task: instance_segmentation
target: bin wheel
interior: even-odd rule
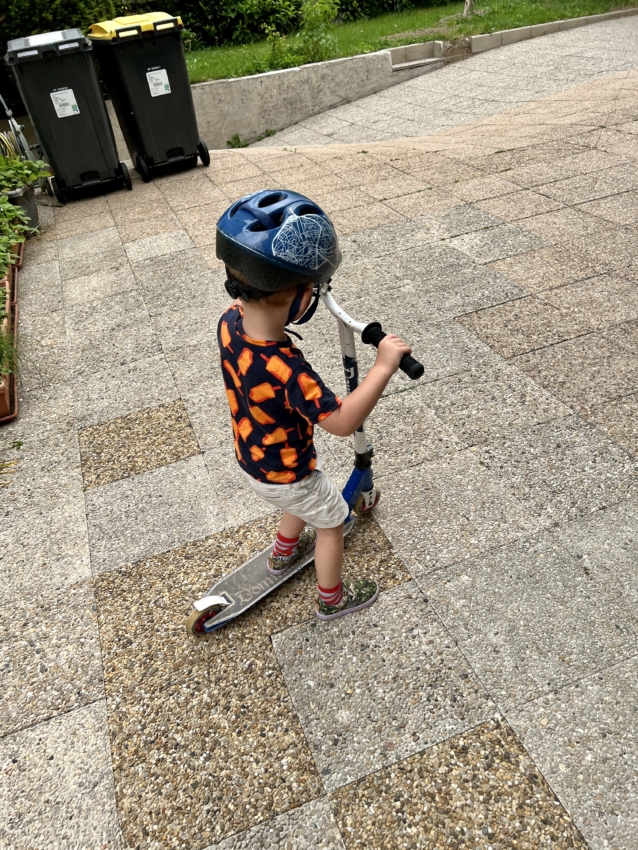
[[[202,163],[207,168],[210,164],[210,153],[207,146],[204,142],[200,140],[197,146],[197,152]]]
[[[124,184],[129,191],[130,192],[133,187],[133,183],[131,181],[131,176],[128,172],[128,169],[124,163],[120,161],[120,173],[124,182]]]
[[[146,161],[141,155],[136,155],[135,166],[138,173],[144,182],[146,183],[150,182],[151,178],[150,170]]]
[[[59,203],[63,205],[67,202],[64,194],[55,176],[52,176],[50,179],[51,188],[56,199]]]

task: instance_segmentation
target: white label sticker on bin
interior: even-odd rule
[[[150,91],[152,97],[154,97],[171,93],[170,83],[169,82],[167,72],[165,69],[158,69],[156,70],[150,71],[146,74]]]
[[[80,111],[72,89],[67,89],[55,91],[50,94],[56,113],[58,118],[63,118],[78,115]]]

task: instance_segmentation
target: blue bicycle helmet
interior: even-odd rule
[[[241,273],[254,287],[248,294],[239,284],[236,288],[240,294],[257,299],[289,287],[310,282],[318,284],[328,281],[340,264],[342,258],[335,229],[325,212],[308,198],[295,192],[282,190],[263,190],[242,198],[230,206],[218,221],[216,235],[216,254],[225,264]],[[230,280],[231,287],[239,282]]]

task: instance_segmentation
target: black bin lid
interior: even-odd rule
[[[91,50],[92,46],[79,28],[58,31],[34,35],[9,41],[7,45],[7,52],[4,59],[9,64],[17,64],[42,59],[44,54],[54,52],[60,56],[81,51]]]

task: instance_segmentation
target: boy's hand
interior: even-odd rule
[[[377,355],[375,365],[379,365],[393,375],[398,370],[401,359],[406,354],[411,354],[413,349],[397,336],[392,334],[388,334],[379,342]]]

